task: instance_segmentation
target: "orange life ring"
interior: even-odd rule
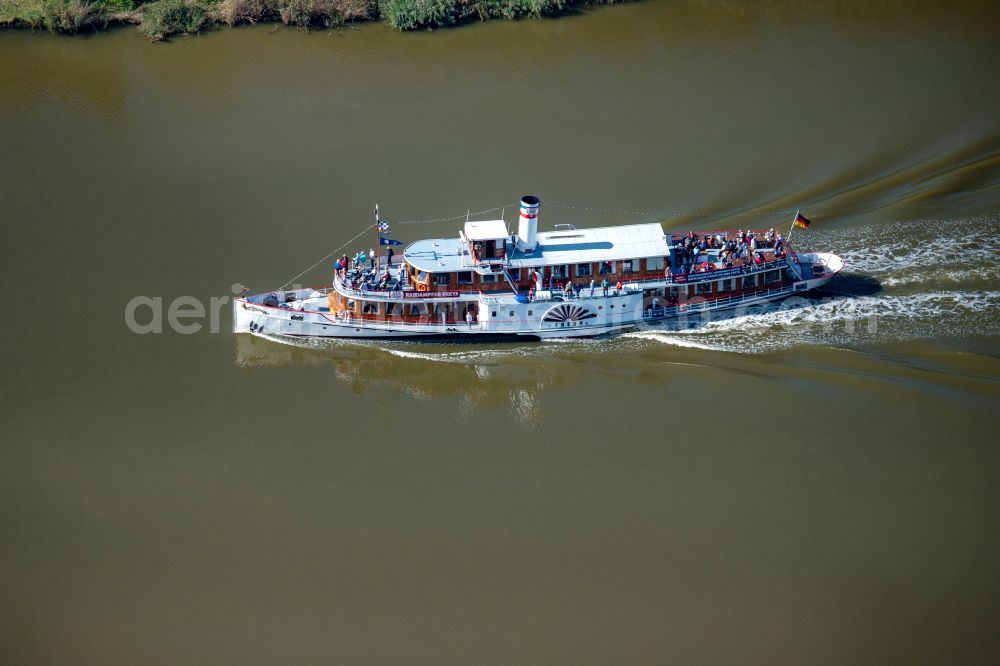
[[[427,284],[423,283],[418,283],[417,286],[417,291],[421,292],[425,292],[429,289],[428,288]]]

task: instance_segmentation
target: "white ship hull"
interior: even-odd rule
[[[800,254],[801,265],[823,268],[819,275],[789,267],[789,275],[795,277],[791,283],[737,296],[707,299],[691,298],[660,308],[656,295],[676,285],[665,280],[626,283],[622,293],[605,295],[599,287],[593,295],[585,288],[579,297],[565,298],[554,296],[521,303],[513,294],[467,295],[453,300],[456,304],[471,303],[476,305],[477,317],[471,322],[370,320],[334,314],[324,307],[328,290],[306,289],[283,293],[287,301],[276,307],[263,304],[264,294],[234,300],[234,332],[294,338],[419,339],[481,341],[503,339],[541,339],[591,337],[630,330],[648,323],[686,317],[702,317],[712,313],[749,307],[779,300],[821,287],[844,268],[841,257],[827,253]]]

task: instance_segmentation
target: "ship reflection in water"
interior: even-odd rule
[[[355,395],[392,393],[425,403],[446,396],[458,397],[458,417],[465,417],[482,408],[506,410],[513,425],[528,429],[540,425],[543,419],[543,395],[557,388],[584,383],[602,375],[614,381],[623,376],[654,382],[665,379],[654,367],[675,364],[706,364],[729,371],[746,372],[745,366],[765,362],[763,355],[718,355],[711,352],[757,352],[764,354],[810,339],[828,338],[844,343],[843,335],[868,337],[871,324],[852,319],[819,323],[856,298],[870,297],[881,289],[878,281],[864,275],[838,275],[828,289],[771,304],[727,313],[709,313],[684,319],[644,326],[632,332],[587,340],[564,340],[500,344],[447,344],[420,342],[361,341],[262,336],[254,334],[235,334],[236,365],[243,368],[328,368]]]
[[[525,429],[540,425],[542,418],[541,395],[563,383],[554,367],[527,362],[531,344],[496,346],[487,348],[411,343],[380,344],[345,341],[274,339],[245,334],[235,335],[236,365],[245,368],[311,367],[332,369],[336,377],[358,395],[374,390],[382,395],[387,389],[419,401],[428,401],[445,396],[458,396],[459,416],[466,415],[485,407],[497,409],[506,407],[514,424]],[[448,372],[441,372],[441,364],[447,364]]]

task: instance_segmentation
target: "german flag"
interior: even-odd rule
[[[805,229],[809,227],[812,221],[810,220],[800,213],[797,213],[793,223],[796,226]]]

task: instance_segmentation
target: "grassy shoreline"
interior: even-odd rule
[[[160,41],[172,35],[194,33],[211,26],[245,24],[263,22],[281,22],[290,26],[332,28],[353,22],[382,20],[391,26],[402,30],[441,27],[479,20],[550,16],[568,12],[580,6],[621,2],[630,0],[0,0],[0,27],[43,29],[56,33],[71,34],[86,30],[98,30],[113,25],[136,24],[141,33],[153,41]]]

